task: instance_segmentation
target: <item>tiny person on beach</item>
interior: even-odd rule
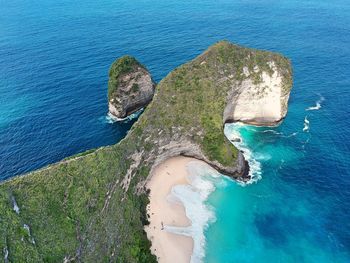
[[[164,230],[164,225],[162,220],[161,223],[161,230]]]

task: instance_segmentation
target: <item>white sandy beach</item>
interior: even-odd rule
[[[186,167],[189,162],[198,161],[194,159],[185,157],[174,157],[164,162],[156,167],[149,182],[147,183],[147,187],[151,190],[150,195],[150,203],[147,209],[150,216],[150,225],[145,227],[148,237],[152,242],[151,252],[156,255],[159,263],[177,263],[190,262],[193,249],[193,241],[191,237],[176,234],[167,232],[162,226],[188,226],[192,223],[186,216],[184,207],[180,204],[169,201],[168,197],[173,186],[178,185],[188,184]]]

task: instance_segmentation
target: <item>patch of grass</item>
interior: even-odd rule
[[[217,125],[217,123],[210,117],[203,115],[201,119],[203,125],[205,129],[205,133],[203,141],[202,146],[204,150],[208,155],[209,159],[218,161],[222,164],[228,166],[232,165],[233,160],[237,159],[237,149],[230,143],[229,143],[225,137],[221,135],[224,132],[222,126]]]
[[[133,83],[132,88],[132,92],[134,92],[134,93],[139,91],[139,89],[140,89],[138,84],[137,83]]]
[[[140,67],[145,68],[142,64],[137,61],[134,57],[126,55],[118,59],[114,62],[110,68],[109,72],[108,91],[108,96],[109,100],[112,97],[113,93],[117,91],[118,85],[120,80],[119,79],[124,75],[136,69],[134,68]],[[133,88],[134,90],[134,85]]]

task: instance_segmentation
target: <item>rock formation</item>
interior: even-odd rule
[[[112,65],[109,72],[108,92],[109,112],[112,116],[118,119],[122,119],[148,105],[148,104],[153,98],[155,88],[155,84],[148,70],[134,58],[130,56],[123,56],[115,61]]]
[[[275,61],[271,60],[262,69],[257,65],[250,69],[247,67],[243,67],[242,73],[242,77],[234,86],[229,95],[227,105],[224,114],[224,122],[230,122],[239,121],[244,123],[265,126],[273,126],[277,124],[286,116],[287,112],[291,83],[291,69],[290,67],[277,67]]]

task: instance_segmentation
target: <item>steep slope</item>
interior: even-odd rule
[[[3,182],[0,186],[0,246],[2,255],[13,262],[69,262],[73,261],[90,262],[153,262],[157,260],[150,253],[150,245],[142,226],[147,223],[146,208],[148,201],[145,183],[152,169],[167,158],[178,155],[191,156],[205,161],[224,174],[246,181],[247,167],[243,157],[224,136],[223,130],[224,122],[231,120],[234,113],[233,96],[245,81],[252,80],[257,84],[264,71],[272,77],[275,71],[282,79],[286,95],[290,90],[292,81],[290,62],[279,54],[245,48],[223,41],[214,45],[192,61],[177,68],[161,81],[157,87],[153,100],[125,138],[116,145],[102,148],[69,159],[32,173]],[[250,69],[251,75],[244,74],[246,68]],[[269,66],[274,63],[274,69]]]
[[[155,84],[148,70],[134,58],[130,56],[123,56],[115,61],[112,65],[109,72],[108,90],[109,112],[113,117],[120,119],[124,118],[136,111],[148,105],[148,103],[152,100],[155,89]]]

